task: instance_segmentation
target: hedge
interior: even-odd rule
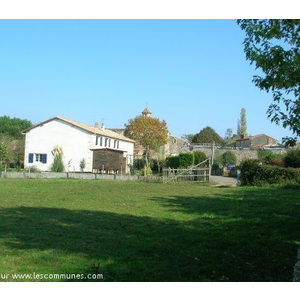
[[[179,168],[179,156],[170,156],[172,157],[167,157],[166,160],[166,165],[167,167],[176,169]]]
[[[278,184],[280,185],[288,183],[295,183],[300,184],[300,172],[298,169],[290,168],[285,168],[277,166],[266,165],[262,165],[259,161],[255,160],[245,160],[241,165],[241,185],[262,186],[272,184]]]
[[[180,153],[179,156],[179,167],[182,168],[187,168],[193,166],[195,161],[195,157],[193,153]]]
[[[197,165],[206,160],[207,158],[207,157],[205,153],[201,151],[196,151],[194,152],[195,160],[195,165]]]

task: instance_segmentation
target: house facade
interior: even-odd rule
[[[25,151],[24,164],[26,168],[34,166],[42,171],[50,171],[53,163],[54,157],[52,153],[55,147],[62,149],[63,155],[63,161],[66,171],[73,172],[81,171],[80,167],[80,163],[84,158],[86,165],[84,172],[105,173],[128,173],[130,170],[130,166],[133,162],[133,157],[134,141],[122,135],[97,125],[93,126],[86,125],[63,117],[58,116],[40,123],[22,132],[26,134],[25,143]]]
[[[260,134],[258,135],[243,137],[240,139],[236,140],[236,147],[239,148],[244,148],[259,149],[267,147],[274,147],[278,146],[278,144],[275,138],[273,138],[265,134]]]

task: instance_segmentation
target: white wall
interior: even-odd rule
[[[34,166],[43,171],[49,171],[53,162],[53,156],[51,152],[55,146],[62,147],[64,154],[64,164],[67,171],[80,171],[80,161],[84,158],[86,161],[86,165],[85,172],[92,172],[93,153],[90,149],[97,149],[104,148],[104,142],[102,147],[95,145],[96,139],[96,135],[92,134],[59,120],[54,120],[37,127],[26,133],[25,152],[25,157],[24,161],[25,167]],[[132,158],[134,150],[134,144],[126,141],[119,140],[119,150],[126,151],[123,156]],[[29,153],[38,154],[47,154],[47,163],[37,162],[29,163]],[[114,138],[111,138],[111,148],[114,149]],[[131,171],[127,165],[126,172]],[[128,158],[127,163],[132,163]],[[70,163],[70,167],[68,167],[69,161]]]
[[[25,151],[25,157],[24,161],[25,167],[34,166],[43,171],[49,171],[53,162],[53,156],[51,152],[56,145],[62,147],[64,154],[63,158],[66,171],[80,171],[80,161],[84,158],[86,161],[86,167],[85,171],[90,172],[92,171],[92,152],[90,148],[92,140],[92,134],[59,120],[54,120],[33,129],[26,134]],[[29,157],[29,153],[34,153],[47,154],[47,163],[36,162],[30,163],[28,161]],[[70,161],[70,167],[67,166]]]

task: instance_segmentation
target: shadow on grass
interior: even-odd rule
[[[32,207],[4,208],[0,210],[0,239],[5,246],[12,249],[36,251],[43,250],[54,250],[66,254],[84,255],[90,262],[89,266],[78,266],[84,273],[96,263],[106,261],[111,263],[100,265],[99,270],[107,281],[291,281],[298,245],[300,227],[299,220],[300,214],[299,195],[296,202],[290,191],[283,192],[281,199],[276,199],[276,190],[258,191],[236,189],[230,193],[212,197],[171,197],[163,199],[154,198],[149,200],[158,203],[173,213],[187,214],[190,219],[162,219],[86,210],[71,210],[56,208]]]

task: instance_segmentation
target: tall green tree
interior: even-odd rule
[[[215,142],[217,144],[224,144],[224,142],[223,140],[217,132],[212,128],[208,126],[208,127],[203,128],[199,133],[195,135],[193,139],[193,143],[211,143]]]
[[[238,20],[239,27],[246,32],[246,36],[244,43],[244,50],[246,55],[246,59],[258,69],[262,75],[254,75],[253,80],[254,84],[260,89],[272,94],[274,100],[269,106],[267,113],[268,118],[273,122],[291,130],[296,136],[300,137],[300,19],[266,19],[262,20],[250,19],[246,20]],[[295,144],[296,137],[284,139],[287,144]]]
[[[240,138],[241,132],[241,123],[239,118],[237,121],[237,136],[239,136]]]
[[[240,117],[240,134],[244,135],[245,137],[247,134],[247,126],[246,111],[243,107],[241,110]]]

